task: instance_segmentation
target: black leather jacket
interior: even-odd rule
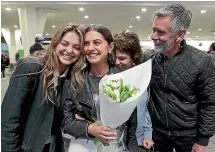
[[[196,143],[203,145],[207,145],[210,137],[214,135],[215,129],[215,69],[212,60],[207,53],[197,49],[189,45],[183,40],[181,45],[181,49],[175,56],[171,57],[166,57],[163,55],[152,55],[153,59],[152,76],[150,86],[150,91],[151,99],[149,103],[149,109],[151,116],[153,127],[154,130],[158,130],[168,134],[176,135],[197,134],[197,139]]]
[[[85,85],[85,88],[79,93],[75,93],[72,90],[68,91],[66,101],[65,99],[64,112],[64,119],[62,125],[62,131],[67,134],[71,135],[77,139],[80,138],[85,139],[89,139],[89,140],[94,138],[92,135],[88,134],[88,126],[89,124],[94,122],[91,115],[92,111],[93,102],[89,100],[89,96],[88,95],[90,94]],[[128,121],[124,124],[123,123],[124,130],[125,128],[123,139],[123,141],[126,147],[129,151],[130,152],[138,152],[138,146],[137,142],[136,137],[137,117],[137,109],[135,109]],[[75,113],[76,115],[77,113],[82,114],[80,115],[86,119],[87,120],[79,120],[74,117]],[[112,66],[110,70],[112,70],[114,74],[115,73],[119,72],[119,70]],[[86,69],[85,73],[89,71],[87,70]]]

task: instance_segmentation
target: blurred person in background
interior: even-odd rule
[[[15,59],[17,63],[20,58],[19,50],[18,50],[15,55]]]
[[[44,49],[42,45],[42,41],[45,39],[41,36],[43,35],[37,35],[35,38],[35,44],[33,44],[30,48],[30,54],[33,54],[35,51],[44,50]]]
[[[142,63],[142,52],[140,42],[138,35],[133,32],[122,31],[124,32],[114,34],[114,47],[113,52],[116,66],[123,71],[133,67],[133,66],[138,65]],[[153,144],[154,144],[152,138],[152,127],[150,115],[148,111],[148,93],[147,91],[144,93],[145,99],[138,103],[137,110],[137,119],[138,121],[136,133],[138,144],[140,147],[140,152],[144,151],[143,147],[147,149],[148,149],[152,148]]]
[[[214,69],[215,67],[215,42],[211,44],[210,47],[209,51],[208,52],[211,57],[211,59],[213,63]]]
[[[215,42],[213,42],[210,46],[208,53],[210,53],[214,55],[215,55]]]
[[[5,57],[1,51],[1,77],[4,78],[5,78],[5,71],[6,65],[6,61]]]
[[[1,152],[7,152],[11,151],[16,152],[31,152],[35,151],[48,152],[64,152],[64,148],[62,138],[62,133],[60,127],[63,116],[62,109],[63,102],[66,96],[67,91],[69,87],[73,87],[76,92],[83,87],[84,81],[81,69],[85,62],[83,53],[84,39],[84,26],[69,23],[62,26],[53,37],[49,47],[45,53],[45,55],[41,54],[35,56],[31,56],[20,59],[17,64],[16,68],[11,77],[7,91],[2,103],[1,112],[2,110],[1,123]]]
[[[173,152],[173,147],[176,152],[208,152],[208,147],[209,139],[214,135],[215,129],[215,72],[212,61],[209,55],[205,52],[189,45],[188,45],[184,39],[185,34],[191,23],[192,13],[179,4],[172,4],[166,6],[155,12],[152,17],[153,21],[151,37],[154,43],[154,50],[150,51],[144,52],[144,59],[152,58],[152,75],[150,85],[150,93],[149,110],[151,117],[153,129],[153,138],[155,151],[164,152]]]

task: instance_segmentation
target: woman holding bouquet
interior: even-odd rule
[[[133,66],[138,65],[142,63],[142,52],[139,38],[136,33],[124,31],[123,32],[115,34],[114,35],[114,45],[113,53],[115,57],[115,62],[116,66],[122,70],[126,70],[133,67]],[[146,149],[150,149],[153,145],[154,143],[152,139],[152,125],[150,115],[148,111],[147,105],[148,101],[147,99],[148,94],[146,91],[144,96],[147,98],[138,103],[137,109],[137,113],[138,123],[136,133],[138,144],[140,147],[144,146]],[[142,151],[142,148],[139,149]]]
[[[68,92],[64,107],[64,117],[62,129],[64,133],[68,134],[74,137],[76,139],[72,139],[70,143],[69,152],[97,152],[96,146],[93,141],[95,138],[100,139],[104,143],[108,143],[117,140],[118,134],[110,128],[111,127],[99,125],[95,122],[100,120],[95,107],[96,103],[98,103],[99,89],[99,83],[103,76],[120,72],[113,64],[113,60],[111,56],[112,51],[114,47],[113,38],[110,30],[102,25],[91,25],[86,28],[85,32],[84,48],[87,61],[87,65],[84,70],[85,80],[85,88],[79,92],[78,91],[75,95],[72,90],[68,91]],[[120,151],[138,152],[138,147],[135,133],[137,125],[137,110],[135,109],[128,121],[119,128],[123,128],[124,133],[121,140],[119,144]]]

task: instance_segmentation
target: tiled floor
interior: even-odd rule
[[[1,78],[1,101],[2,101],[8,86],[9,82],[10,72],[9,73],[8,69],[6,69],[6,77],[5,78]],[[213,136],[210,140],[209,146],[208,147],[209,151],[207,152],[215,152],[215,136]]]

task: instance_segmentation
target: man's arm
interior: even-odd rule
[[[202,60],[203,65],[202,70],[198,78],[197,84],[198,82],[198,87],[199,101],[200,101],[198,106],[199,108],[199,114],[198,131],[198,135],[196,143],[203,146],[207,146],[209,141],[209,138],[213,136],[215,131],[215,66],[213,62],[212,61],[212,57],[211,59],[209,55]]]
[[[142,59],[143,63],[147,61],[152,58],[153,59],[155,55],[155,51],[153,50],[147,50],[143,52],[142,55]]]

